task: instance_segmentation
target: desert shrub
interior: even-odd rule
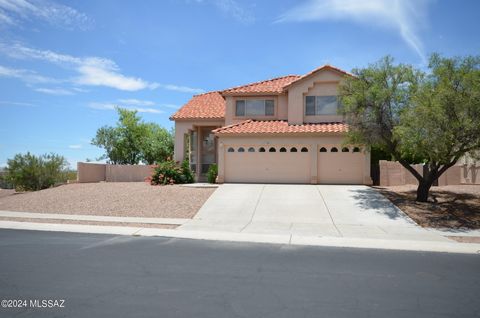
[[[0,169],[0,189],[11,189],[15,188],[13,186],[6,178],[7,172],[2,169]]]
[[[207,179],[209,183],[216,183],[216,179],[218,174],[218,168],[217,164],[211,164],[207,173]]]
[[[181,165],[172,160],[167,160],[157,165],[152,176],[150,181],[152,185],[169,185],[178,184],[193,183],[194,181],[193,175],[191,171],[189,166],[188,161],[184,161]]]
[[[51,187],[56,184],[65,182],[67,177],[67,169],[68,163],[64,157],[56,154],[45,154],[40,156],[36,156],[29,153],[24,154],[17,154],[14,158],[7,161],[5,180],[10,183],[19,191],[35,191]]]
[[[194,183],[194,177],[192,172],[190,168],[190,165],[188,160],[184,160],[181,167],[182,169],[182,173],[185,178],[185,183]]]

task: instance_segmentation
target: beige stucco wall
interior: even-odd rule
[[[403,167],[400,163],[391,161],[379,160],[380,172],[380,186],[393,186],[409,184],[417,185],[418,183],[417,179],[407,170]],[[418,173],[423,174],[423,164],[411,165]]]
[[[281,161],[282,165],[280,166],[283,172],[283,177],[276,182],[307,183],[311,183],[316,184],[322,181],[318,173],[318,166],[319,148],[326,147],[329,149],[334,146],[341,149],[343,140],[343,136],[326,136],[303,136],[299,137],[291,136],[283,137],[273,136],[251,137],[229,136],[222,136],[219,138],[218,149],[219,182],[230,181],[225,179],[226,172],[232,175],[232,162],[225,162],[232,159],[227,150],[230,146],[236,149],[240,146],[245,147],[245,151],[251,146],[256,148],[256,152],[249,154],[248,152],[242,153],[242,158],[238,158],[238,163],[233,162],[233,164],[242,165],[241,171],[246,171],[249,175],[247,179],[253,182],[266,182],[272,178],[272,172],[266,169],[262,170],[258,168],[257,164],[262,165],[265,163],[257,160],[270,161],[271,169],[277,169],[277,163]],[[371,184],[370,171],[370,154],[367,150],[360,154],[346,153],[344,155],[357,155],[361,156],[361,168],[362,180],[358,183]],[[279,153],[279,148],[284,146],[288,149],[294,146],[300,151],[301,147],[306,147],[309,149],[308,156],[308,163],[303,158],[293,156],[289,153]],[[277,153],[258,153],[258,146],[268,147],[275,146],[277,149]],[[323,160],[332,160],[325,164],[335,168],[340,167],[333,156]],[[305,172],[309,175],[308,182],[304,182],[305,178]],[[290,160],[295,157],[299,161]]]
[[[399,163],[390,161],[380,160],[379,164],[380,166],[380,186],[393,186],[411,184],[418,185],[418,180],[406,169]],[[452,185],[467,184],[472,183],[470,179],[468,179],[468,170],[463,166],[456,165],[450,168],[439,177],[438,182],[438,186]],[[423,175],[423,164],[417,164],[415,165],[411,165],[419,174]],[[478,182],[480,185],[480,180]]]
[[[145,181],[145,177],[146,178],[152,175],[155,166],[145,165],[106,165],[106,182],[138,182]]]
[[[194,129],[199,126],[212,126],[220,127],[225,125],[225,122],[222,120],[215,121],[207,120],[194,120],[190,121],[175,121],[175,129],[174,160],[180,162],[184,160],[184,134],[189,132],[189,131]]]
[[[342,121],[343,117],[338,115],[318,116],[305,116],[305,95],[325,96],[338,95],[338,85],[342,78],[342,74],[329,70],[325,70],[317,73],[294,84],[288,88],[288,120],[290,124],[314,123],[323,122],[329,122]]]
[[[98,182],[106,180],[106,164],[87,163],[79,162],[77,164],[77,180],[79,183]]]
[[[462,185],[463,184],[480,184],[480,163],[474,164],[476,163],[471,163],[473,164],[464,164],[460,166],[461,170],[460,177]]]
[[[153,171],[154,166],[142,165],[115,165],[105,164],[89,163],[77,162],[77,181],[80,183],[99,182],[103,181],[112,182],[137,182],[144,181],[146,177],[151,176]]]

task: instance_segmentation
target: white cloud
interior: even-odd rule
[[[147,106],[151,106],[155,105],[155,103],[151,101],[146,100],[130,99],[119,99],[118,101],[125,104],[132,105]]]
[[[276,22],[298,22],[311,21],[334,20],[347,20],[394,30],[398,32],[405,42],[425,61],[425,56],[423,44],[418,34],[418,32],[427,19],[427,6],[431,0],[364,0],[360,1],[356,0],[310,0],[294,8],[282,15]]]
[[[180,108],[180,106],[175,104],[161,104],[161,106],[169,108],[176,109]]]
[[[146,89],[152,89],[161,88],[174,91],[186,93],[200,93],[205,91],[203,89],[169,84],[161,84],[154,82],[149,82],[140,78],[125,75],[121,74],[120,69],[116,63],[109,59],[98,57],[79,57],[58,53],[48,50],[40,50],[28,47],[16,42],[12,45],[8,45],[0,42],[0,52],[10,57],[18,59],[30,59],[39,60],[55,64],[67,68],[75,70],[78,74],[70,81],[77,85],[92,86],[103,86],[126,91],[136,91]]]
[[[93,109],[100,110],[115,110],[116,107],[119,107],[137,111],[140,113],[146,113],[159,114],[164,113],[164,111],[153,108],[133,107],[131,106],[112,103],[105,103],[93,102],[88,104],[88,107]]]
[[[117,107],[120,106],[112,103],[105,103],[91,102],[93,103],[89,103],[88,106],[90,108],[100,110],[113,110]]]
[[[55,83],[59,82],[58,80],[40,75],[35,72],[30,70],[11,68],[0,65],[0,77],[4,77],[15,78],[30,84],[36,84]]]
[[[68,148],[73,149],[81,149],[82,147],[82,145],[80,144],[71,144],[73,145],[69,145]]]
[[[223,12],[231,16],[238,21],[245,24],[249,24],[254,23],[255,19],[252,13],[241,6],[240,6],[238,2],[234,0],[211,0],[210,2]]]
[[[244,24],[250,24],[254,22],[255,18],[252,12],[246,9],[240,5],[237,1],[233,0],[197,0],[194,2],[201,4],[209,4],[215,7],[222,12],[227,15]]]
[[[75,93],[71,91],[66,89],[60,88],[35,88],[34,90],[38,92],[39,92],[52,95],[60,95],[58,96],[65,95],[72,95]]]
[[[63,4],[59,4],[53,1],[47,0],[0,0],[0,24],[11,26],[18,25],[25,21],[34,20],[42,20],[50,24],[71,29],[75,28],[84,29],[90,29],[94,21],[85,14],[80,12],[73,8]]]
[[[0,105],[13,106],[30,107],[36,107],[36,105],[32,104],[33,103],[21,102],[4,101],[0,101]]]
[[[170,84],[158,84],[157,82],[158,87],[160,87],[167,90],[175,91],[185,93],[199,94],[204,92],[204,90],[200,88],[193,88],[185,86],[181,86]]]

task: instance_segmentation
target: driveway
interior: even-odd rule
[[[366,186],[332,185],[294,185],[250,184],[224,184],[215,191],[200,209],[195,217],[179,228],[183,230],[210,231],[229,231],[247,233],[276,234],[283,234],[315,236],[411,240],[450,241],[445,238],[420,227],[404,213],[377,191]]]

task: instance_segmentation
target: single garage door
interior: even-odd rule
[[[285,145],[245,146],[234,146],[225,146],[225,182],[240,182],[263,183],[310,183],[310,155],[308,147],[300,145],[290,146]]]
[[[318,155],[318,160],[317,164],[318,170],[318,179],[320,184],[363,184],[363,172],[365,161],[365,156],[358,147],[353,148],[327,147],[320,147]]]

